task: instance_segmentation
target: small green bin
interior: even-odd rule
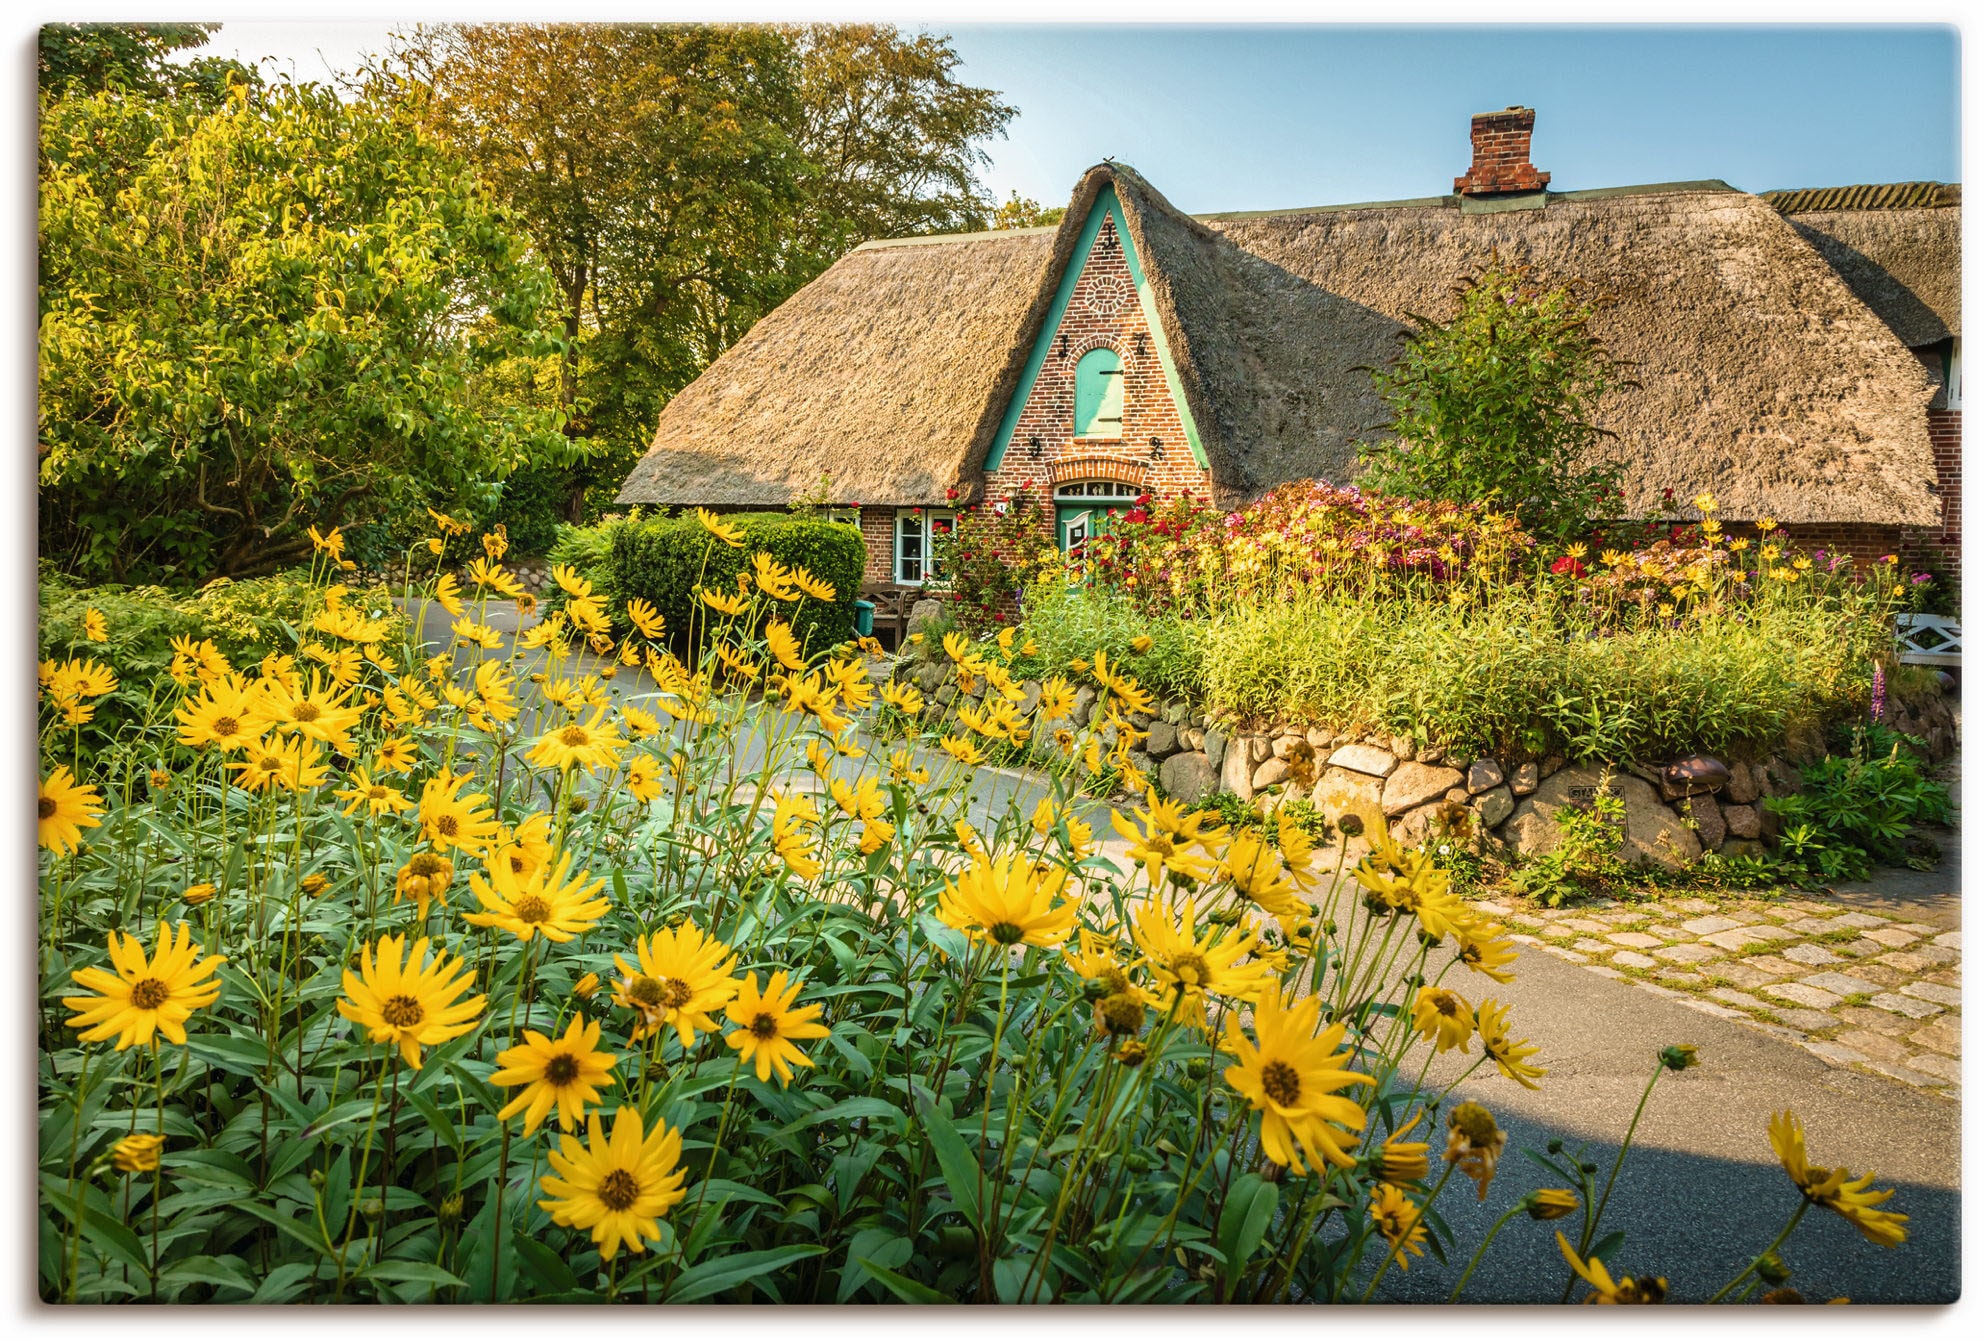
[[[853,603],[854,617],[854,627],[857,634],[864,637],[872,637],[874,630],[875,603],[865,600],[857,600]]]

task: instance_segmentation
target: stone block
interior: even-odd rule
[[[1412,762],[1401,764],[1386,778],[1382,795],[1383,808],[1388,817],[1400,816],[1413,809],[1444,798],[1446,793],[1462,781],[1462,776],[1457,770]]]
[[[1744,925],[1738,921],[1722,916],[1711,915],[1694,919],[1681,924],[1687,931],[1697,936],[1704,936],[1732,929]]]
[[[1827,972],[1804,977],[1802,983],[1843,996],[1859,994],[1872,994],[1879,991],[1881,986],[1864,978],[1838,972]]]
[[[1836,926],[1864,929],[1889,926],[1888,920],[1856,911],[1842,914],[1835,920]]]
[[[1264,762],[1271,757],[1272,750],[1269,737],[1262,735],[1254,735],[1246,738],[1246,745],[1249,762],[1256,765]]]
[[[1773,954],[1748,956],[1743,963],[1778,978],[1791,977],[1799,977],[1808,972],[1810,967],[1801,965]]]
[[[1144,746],[1146,753],[1155,759],[1164,759],[1178,752],[1179,746],[1179,732],[1175,725],[1162,721],[1156,721],[1151,724]]]
[[[1305,733],[1305,738],[1312,748],[1320,752],[1327,751],[1333,744],[1336,738],[1334,733],[1326,729],[1320,728],[1311,728]]]
[[[1508,786],[1494,787],[1477,796],[1474,803],[1479,825],[1485,830],[1501,825],[1513,813],[1515,802]]]
[[[1907,1037],[1918,1050],[1930,1050],[1954,1056],[1961,1055],[1960,1018],[1946,1015],[1911,1033]]]
[[[1611,777],[1608,788],[1623,801],[1625,813],[1620,854],[1626,862],[1676,869],[1691,865],[1700,856],[1701,844],[1694,832],[1660,801],[1657,790],[1643,780],[1624,773]],[[1535,792],[1516,806],[1504,836],[1521,854],[1532,855],[1554,851],[1560,841],[1556,813],[1567,807],[1589,808],[1596,797],[1602,774],[1584,767],[1568,767],[1545,777]]]
[[[1711,944],[1732,952],[1739,952],[1749,945],[1767,942],[1774,939],[1758,934],[1766,929],[1760,928],[1740,927],[1710,934],[1699,939],[1704,943]],[[1777,931],[1774,927],[1768,931]]]
[[[1906,1063],[1911,1051],[1906,1046],[1892,1037],[1863,1030],[1848,1030],[1832,1036],[1838,1043],[1857,1050],[1872,1058],[1895,1063]]]
[[[1382,781],[1373,775],[1340,767],[1332,767],[1320,778],[1311,794],[1311,800],[1323,816],[1335,823],[1344,815],[1354,815],[1374,834],[1385,832],[1385,818],[1381,802]]]
[[[1251,801],[1254,795],[1252,780],[1254,767],[1243,744],[1237,741],[1231,744],[1225,753],[1220,775],[1221,788],[1238,796],[1242,801]],[[1336,812],[1326,812],[1334,819]]]
[[[1588,937],[1580,939],[1573,943],[1574,949],[1588,953],[1608,953],[1616,949],[1607,942],[1593,938]]]
[[[1330,755],[1328,763],[1332,768],[1348,770],[1381,778],[1386,777],[1398,767],[1397,757],[1376,747],[1361,743],[1354,743],[1340,748]]]
[[[1726,1019],[1743,1019],[1743,1013],[1724,1005],[1698,998],[1684,998],[1680,1004],[1704,1014]]]
[[[1596,934],[1607,933],[1610,929],[1609,924],[1599,919],[1586,917],[1574,918],[1567,917],[1562,919],[1563,924],[1579,931]]]
[[[1686,913],[1705,914],[1712,912],[1716,906],[1710,901],[1694,897],[1689,897],[1666,901],[1666,907]]]
[[[1502,785],[1505,780],[1504,772],[1495,760],[1487,758],[1473,760],[1467,767],[1465,786],[1470,794],[1480,794]]]
[[[1924,982],[1917,982],[1900,988],[1900,992],[1905,995],[1940,1004],[1947,1007],[1956,1008],[1962,1006],[1962,995],[1959,989],[1939,984]]]
[[[1833,1029],[1838,1023],[1834,1016],[1826,1013],[1802,1008],[1778,1005],[1771,1008],[1772,1014],[1787,1025],[1808,1033]]]
[[[1789,929],[1811,935],[1819,935],[1831,930],[1833,924],[1827,919],[1809,916],[1784,923]]]
[[[1728,988],[1717,988],[1710,991],[1709,996],[1716,1000],[1750,1010],[1772,1010],[1772,1005],[1748,993]]]
[[[1704,850],[1717,849],[1730,834],[1717,803],[1711,796],[1699,795],[1686,802],[1684,814],[1694,821],[1697,838]]]
[[[1730,766],[1730,778],[1724,793],[1728,801],[1738,803],[1751,803],[1757,800],[1761,793],[1761,780],[1753,766],[1738,761]]]
[[[1659,947],[1663,944],[1660,939],[1642,932],[1615,932],[1609,934],[1607,939],[1615,944],[1633,949],[1642,950]]]
[[[1658,962],[1648,956],[1632,950],[1620,950],[1611,958],[1614,964],[1640,969],[1648,969],[1656,967]]]
[[[1290,769],[1286,759],[1270,758],[1260,763],[1255,769],[1251,779],[1251,785],[1256,793],[1280,783],[1289,776]]]
[[[1921,939],[1918,934],[1896,927],[1868,928],[1865,933],[1866,938],[1877,942],[1889,948],[1898,949],[1908,946]]]
[[[1889,992],[1874,994],[1869,1003],[1884,1010],[1915,1019],[1925,1019],[1942,1013],[1943,1007],[1922,999]]]
[[[1682,944],[1661,947],[1650,952],[1659,958],[1677,964],[1699,964],[1717,959],[1716,954],[1708,948],[1697,944]]]
[[[1188,805],[1202,801],[1217,789],[1218,779],[1206,755],[1196,752],[1184,752],[1171,755],[1160,764],[1159,778],[1166,794]]]
[[[1516,766],[1511,772],[1509,778],[1511,790],[1516,796],[1526,796],[1536,791],[1540,781],[1538,765],[1534,762],[1524,762]]]
[[[1826,1041],[1809,1041],[1803,1046],[1810,1052],[1829,1063],[1842,1066],[1867,1062],[1866,1056],[1854,1049]]]
[[[1961,1060],[1937,1054],[1913,1054],[1907,1060],[1906,1065],[1913,1070],[1931,1075],[1947,1082],[1960,1084],[1962,1079]]]
[[[1842,963],[1839,957],[1818,945],[1806,943],[1787,947],[1783,952],[1783,958],[1802,964],[1815,966],[1830,965]]]
[[[1736,839],[1757,840],[1761,835],[1761,818],[1755,806],[1740,804],[1730,804],[1721,808],[1721,818],[1726,828],[1728,836]]]
[[[1869,1006],[1842,1006],[1833,1013],[1843,1022],[1852,1026],[1894,1036],[1906,1035],[1917,1024],[1906,1017]]]
[[[1666,942],[1691,940],[1691,935],[1682,928],[1677,926],[1656,923],[1647,927],[1646,931]]]
[[[1769,972],[1743,962],[1716,963],[1712,972],[1719,977],[1727,979],[1740,988],[1755,988],[1775,981],[1786,976]]]
[[[1764,989],[1767,994],[1780,999],[1816,1009],[1822,1009],[1837,1006],[1842,999],[1839,995],[1807,983],[1790,982],[1772,985]]]
[[[1883,950],[1881,944],[1862,937],[1850,942],[1832,944],[1831,949],[1837,954],[1850,959],[1857,959],[1878,954]]]

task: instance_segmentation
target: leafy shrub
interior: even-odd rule
[[[1015,665],[1022,674],[1036,678],[1051,674],[1065,674],[1072,660],[1092,657],[1099,648],[1110,660],[1162,695],[1195,697],[1199,688],[1197,652],[1192,628],[1175,615],[1143,614],[1108,591],[1070,585],[1053,577],[1036,582],[1028,591],[1021,634],[1037,648],[1035,654],[1017,659]],[[1149,639],[1148,647],[1137,647],[1142,639]]]
[[[935,536],[932,547],[932,568],[943,575],[939,594],[966,628],[978,634],[1011,620],[1008,609],[1045,567],[1059,569],[1059,550],[1049,538],[1048,520],[1038,499],[1023,490],[1000,506],[975,505],[959,512],[952,532]]]
[[[1588,327],[1608,299],[1590,296],[1582,282],[1549,283],[1528,266],[1505,264],[1492,255],[1480,273],[1461,282],[1455,316],[1443,323],[1415,316],[1417,328],[1394,364],[1374,375],[1378,390],[1394,413],[1394,437],[1365,451],[1366,481],[1371,487],[1416,498],[1487,504],[1516,515],[1531,533],[1562,542],[1582,533],[1591,519],[1618,514],[1620,465],[1595,457],[1594,449],[1610,434],[1593,423],[1597,402],[1617,380],[1613,362]]]
[[[738,577],[750,569],[750,555],[762,551],[783,565],[802,567],[833,588],[838,599],[830,603],[805,598],[789,618],[803,646],[819,651],[853,637],[853,608],[866,562],[866,546],[856,526],[793,517],[779,512],[729,515],[722,520],[741,529],[746,544],[738,549],[717,538],[694,516],[631,520],[611,526],[608,557],[616,617],[627,599],[642,598],[656,605],[673,636],[683,639],[709,625],[709,611],[697,601],[698,589],[736,592]]]
[[[1607,893],[1627,884],[1634,876],[1620,856],[1625,818],[1625,801],[1608,787],[1609,775],[1602,780],[1591,808],[1562,807],[1555,814],[1559,842],[1554,850],[1534,856],[1514,874],[1510,885],[1517,892],[1540,900],[1552,908],[1570,898]]]
[[[1887,732],[1885,754],[1863,734],[1848,754],[1827,756],[1804,771],[1804,790],[1794,795],[1766,799],[1764,806],[1780,818],[1779,859],[1827,880],[1863,879],[1874,865],[1915,864],[1921,860],[1906,844],[1913,825],[1946,824],[1952,819],[1948,787],[1923,776],[1921,762],[1896,733]]]

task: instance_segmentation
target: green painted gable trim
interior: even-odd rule
[[[1113,220],[1167,386],[1178,411],[1194,461],[1203,469],[1209,467],[1197,427],[1184,396],[1182,384],[1160,320],[1149,280],[1143,269],[1114,186],[1104,186],[1091,209],[1071,258],[1060,279],[1049,314],[1031,353],[1021,379],[1008,404],[983,468],[987,472],[999,469],[1023,411],[1051,349],[1105,217]]]

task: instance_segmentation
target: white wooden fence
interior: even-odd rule
[[[1900,650],[1898,659],[1901,663],[1952,667],[1961,665],[1961,631],[1959,623],[1953,618],[1928,614],[1907,614],[1896,616],[1896,637]]]

